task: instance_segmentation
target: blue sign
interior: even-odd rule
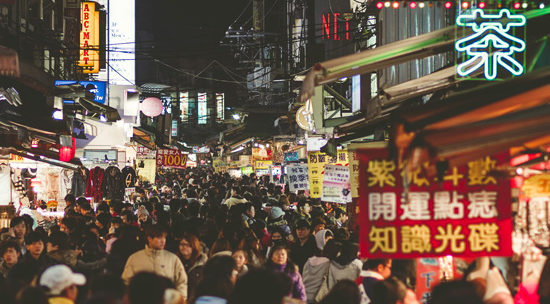
[[[299,152],[286,152],[288,153],[284,153],[284,161],[286,162],[297,161],[299,160],[298,153]]]
[[[515,36],[515,28],[524,28],[526,23],[526,18],[520,14],[513,14],[507,9],[502,9],[496,14],[489,14],[480,9],[474,9],[474,10],[458,16],[456,22],[457,26],[465,27],[469,27],[473,30],[472,34],[456,41],[455,47],[458,52],[466,54],[466,60],[457,66],[457,74],[462,77],[468,76],[479,69],[483,69],[485,79],[490,80],[496,80],[499,67],[503,68],[514,76],[518,76],[524,73],[523,64],[516,59],[515,54],[525,52],[526,44],[524,40]]]
[[[80,84],[85,88],[89,90],[90,93],[94,94],[94,98],[93,101],[101,104],[105,104],[106,94],[106,82],[100,81],[83,81],[61,80],[56,80],[54,83],[55,86],[68,85]],[[69,100],[65,101],[64,99],[64,103],[71,103]],[[74,101],[71,102],[74,103]]]

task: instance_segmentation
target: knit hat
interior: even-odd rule
[[[271,208],[270,214],[270,218],[274,220],[274,219],[281,218],[279,217],[284,216],[285,212],[279,207],[275,206]]]

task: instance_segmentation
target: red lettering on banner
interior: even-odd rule
[[[86,30],[87,29],[89,28],[89,21],[84,21],[83,26]]]
[[[325,14],[323,14],[322,17],[322,38],[324,41],[325,37],[325,33],[326,35],[326,39],[330,39],[330,24],[329,26],[330,18],[330,14],[327,14],[327,19],[325,19]]]
[[[83,32],[83,39],[90,39],[90,32]],[[84,42],[87,43],[87,41]]]
[[[455,168],[450,168],[439,183],[434,177],[422,176],[419,171],[411,174],[403,174],[394,161],[389,159],[387,149],[359,149],[355,151],[359,161],[359,186],[360,229],[360,244],[362,256],[368,258],[406,258],[437,257],[450,255],[461,257],[476,257],[482,254],[494,256],[508,256],[512,254],[511,238],[512,230],[510,180],[491,175],[491,170],[508,161],[509,154],[505,153],[483,158]],[[403,188],[405,178],[409,189]]]
[[[84,7],[83,11],[91,11],[89,9],[89,5],[87,4],[85,4]]]
[[[187,161],[187,155],[182,153],[178,150],[161,149],[157,150],[156,154],[157,166],[163,166],[177,168],[185,168]]]

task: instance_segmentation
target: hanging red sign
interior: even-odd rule
[[[512,229],[510,181],[491,175],[492,170],[507,161],[508,157],[506,153],[473,161],[464,166],[449,169],[441,182],[423,175],[420,169],[407,178],[408,190],[404,186],[404,173],[399,170],[395,161],[388,159],[387,149],[359,149],[355,151],[359,159],[360,184],[359,188],[361,255],[368,258],[410,258],[443,256],[450,255],[464,257],[491,256],[510,256],[512,252],[511,239]]]
[[[176,149],[158,149],[156,155],[156,162],[157,166],[161,166],[179,168],[185,168],[186,166],[188,154],[184,154],[180,151]]]

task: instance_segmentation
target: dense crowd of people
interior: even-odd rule
[[[395,303],[414,304],[419,303],[412,289],[392,275],[392,259],[370,259],[362,262],[358,257],[358,235],[348,228],[348,214],[342,206],[323,204],[320,200],[310,199],[301,192],[293,194],[270,182],[268,177],[246,176],[235,178],[203,168],[159,174],[155,184],[138,187],[130,202],[112,200],[94,205],[84,198],[67,195],[64,217],[51,223],[38,224],[29,214],[13,218],[8,229],[1,234],[0,253],[0,298],[3,303],[50,303],[54,304],[87,303],[171,304],[182,303],[271,303],[275,304],[288,303]],[[479,293],[467,293],[476,288],[465,283],[455,288],[463,288],[471,303],[482,303]],[[449,292],[434,290],[433,303],[453,303],[446,298]]]

